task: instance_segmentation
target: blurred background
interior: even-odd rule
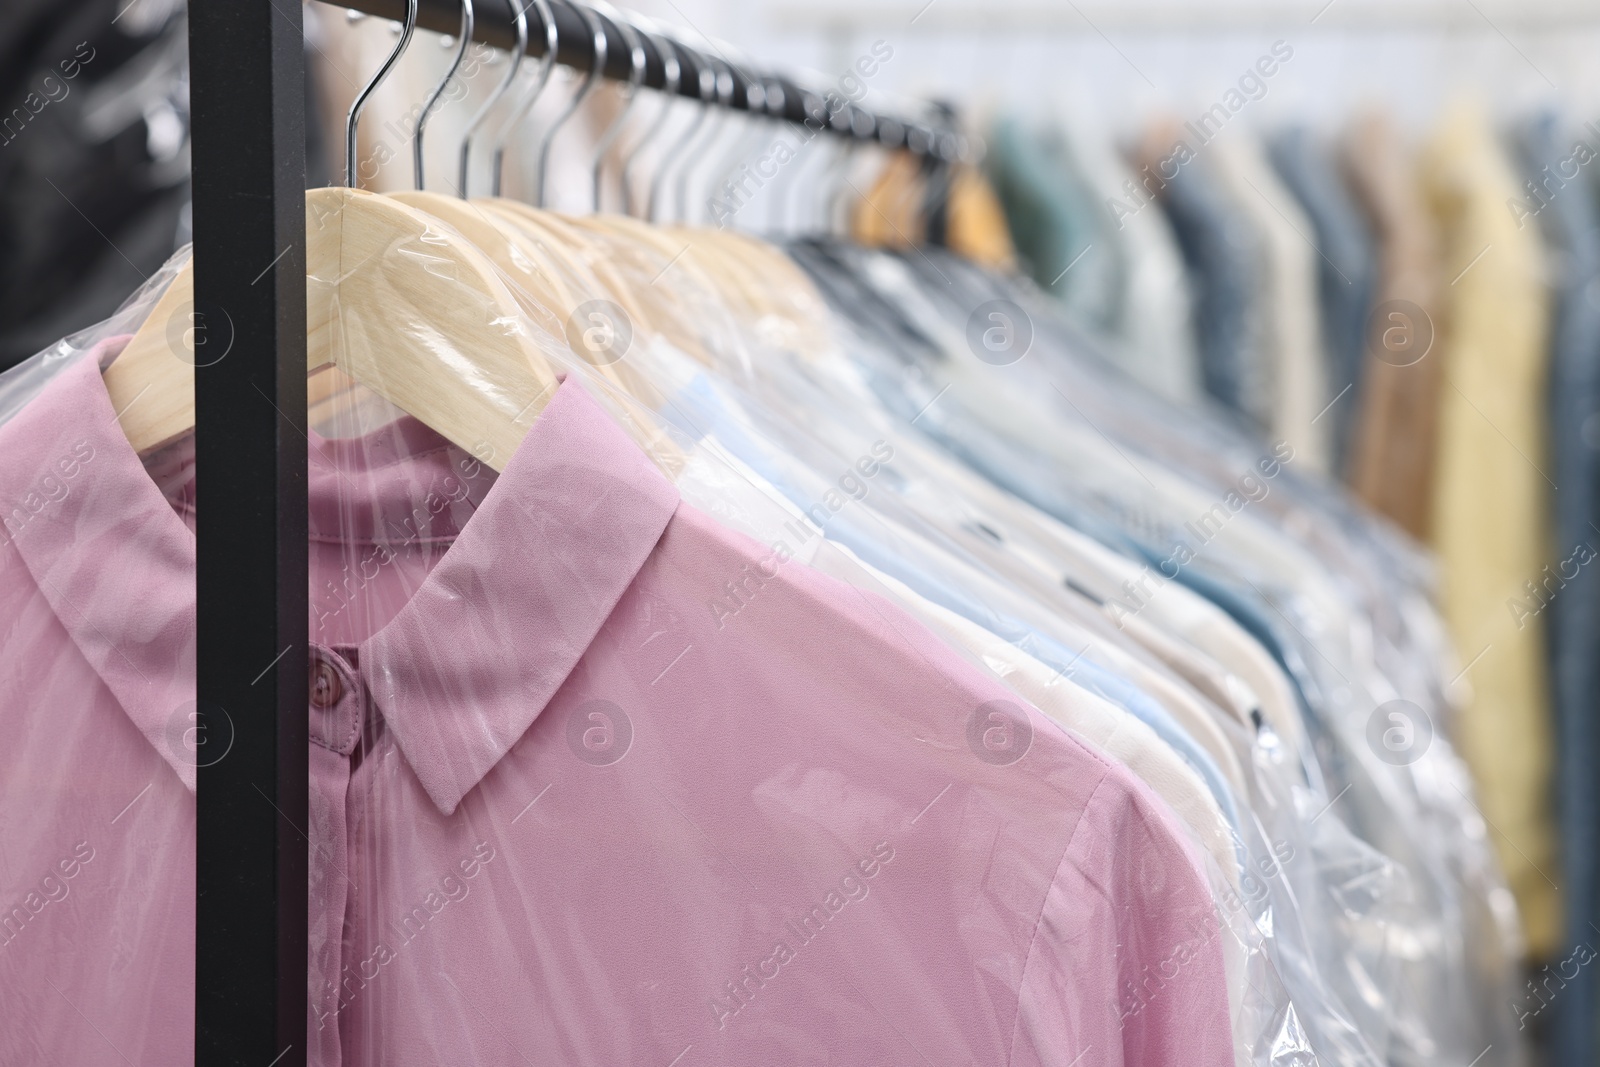
[[[1600,117],[1600,6],[1578,0],[1357,0],[1208,3],[1191,0],[980,2],[973,0],[796,3],[791,0],[643,0],[629,9],[681,30],[687,42],[742,49],[778,69],[811,72],[822,87],[833,84],[876,44],[893,55],[862,83],[859,100],[944,101],[956,106],[963,124],[978,135],[997,117],[1076,124],[1132,145],[1156,120],[1210,107],[1279,40],[1294,54],[1238,119],[1263,132],[1293,123],[1338,133],[1353,116],[1378,107],[1409,137],[1420,137],[1451,101],[1472,98],[1504,122],[1552,108],[1577,123]],[[188,236],[184,189],[187,154],[182,0],[13,0],[0,15],[5,114],[0,142],[0,368],[17,362],[65,334],[102,318]],[[313,90],[321,123],[311,157],[311,185],[328,181],[343,108],[386,45],[377,23],[350,22],[343,10],[310,2],[306,10]],[[374,102],[403,116],[451,58],[447,40],[433,55],[416,49]],[[409,185],[408,153],[403,149],[369,183],[378,189]],[[453,173],[453,145],[444,131],[428,153],[436,174]],[[486,96],[495,78],[469,79],[469,100]],[[553,113],[560,94],[547,92],[539,107]],[[608,115],[600,93],[590,130]],[[555,158],[581,168],[579,150]],[[452,119],[448,108],[437,117],[442,132]],[[567,139],[583,137],[581,115]]]

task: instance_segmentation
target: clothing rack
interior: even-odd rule
[[[195,370],[195,464],[204,479],[204,532],[197,540],[197,703],[206,746],[227,742],[226,756],[197,769],[196,1063],[208,1065],[263,1063],[304,1065],[307,932],[307,655],[308,630],[305,250],[305,103],[302,12],[299,3],[205,1],[189,4],[195,349],[226,354]]]
[[[197,551],[197,703],[206,752],[225,752],[197,769],[196,1064],[304,1067],[306,1060],[308,680],[306,235],[303,196],[306,181],[304,25],[299,2],[198,0],[189,4],[194,276],[193,326],[197,348],[195,465],[204,478],[203,532]],[[780,76],[658,34],[674,51],[682,72],[677,91],[681,96],[834,134],[850,142],[909,152],[935,170],[967,155],[968,144],[939,113],[919,119],[872,111]],[[549,0],[558,35],[556,62],[587,74],[596,52],[584,10],[569,0]],[[497,0],[477,0],[474,38],[505,50],[516,43],[510,11]],[[593,11],[607,39],[603,76],[625,82],[631,73],[629,41],[612,16]],[[418,0],[418,26],[448,34],[459,30],[458,0]],[[664,56],[646,35],[643,85],[658,90],[667,86]],[[406,0],[356,0],[341,7],[395,20],[406,16]],[[547,36],[529,26],[527,52],[542,57]],[[716,93],[702,97],[700,71],[715,71]]]
[[[682,72],[676,88],[677,94],[713,106],[757,114],[857,141],[947,162],[963,157],[969,148],[964,138],[936,117],[920,119],[869,110],[842,99],[831,109],[826,95],[781,73],[761,71],[713,46],[709,54],[669,36],[663,38],[674,52]],[[594,38],[585,15],[595,16],[606,40],[603,77],[625,83],[630,74],[630,40],[610,14],[565,0],[549,0],[557,32],[557,63],[581,73],[590,72],[595,60]],[[501,0],[475,0],[473,38],[504,51],[515,47],[516,36],[508,5]],[[461,18],[460,0],[418,0],[417,27],[447,35],[459,33]],[[666,67],[654,33],[639,35],[646,62],[641,85],[656,90],[667,89]],[[336,6],[397,21],[405,19],[406,0],[346,0]],[[546,52],[546,35],[532,24],[539,18],[536,6],[524,4],[529,23],[526,54],[541,58]],[[717,75],[717,87],[710,96],[702,96],[701,70],[709,65]]]

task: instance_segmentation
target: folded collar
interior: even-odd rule
[[[441,812],[448,815],[521,737],[567,678],[652,551],[680,502],[677,491],[574,378],[567,376],[452,545],[395,618],[359,646],[359,670],[408,762]]]
[[[455,542],[392,622],[359,646],[360,671],[409,762],[439,809],[448,815],[524,733],[570,673],[647,558],[677,507],[679,493],[575,380],[567,378],[458,535],[453,512],[432,516],[421,536]],[[196,787],[195,759],[182,743],[195,697],[195,537],[145,470],[118,423],[99,371],[127,341],[119,337],[73,362],[0,429],[0,569],[23,565],[79,650],[149,742],[191,791]],[[417,450],[437,437],[410,419],[397,444],[402,451]],[[374,513],[342,500],[346,518]]]
[[[184,745],[195,698],[195,538],[142,465],[120,426],[101,377],[101,364],[113,358],[129,339],[122,337],[107,341],[67,366],[0,430],[0,576],[10,567],[24,566],[72,640],[138,728],[191,791],[196,787],[195,757]]]

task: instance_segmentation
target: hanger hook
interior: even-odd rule
[[[787,176],[780,171],[768,185],[768,199],[769,225],[774,235],[780,235],[784,230],[788,214],[787,194],[793,179],[792,173]],[[811,106],[811,97],[815,95],[806,87],[794,86],[803,118],[800,125],[807,128],[805,124],[816,116],[816,111]],[[787,117],[781,109],[777,117],[783,120]],[[826,106],[819,103],[818,107]]]
[[[347,116],[346,129],[346,164],[345,169],[346,187],[357,188],[357,128],[361,111],[370,96],[386,78],[399,58],[407,49],[415,29],[417,20],[418,0],[407,0],[407,11],[400,40],[393,51],[353,102]]]
[[[707,139],[707,147],[715,143],[718,133],[731,113],[731,104],[734,88],[734,81],[731,65],[718,58],[707,57],[715,72],[713,83],[716,95],[716,108],[707,108],[711,119],[709,125],[710,135]],[[688,184],[698,159],[697,154],[688,153],[685,145],[685,164],[679,173],[676,189],[677,215],[680,223],[688,223]]]
[[[873,128],[870,114],[853,103],[846,102],[842,107],[849,133],[836,148],[833,157],[816,183],[820,194],[815,212],[819,222],[819,231],[824,237],[834,232],[835,207],[838,192],[848,180],[849,168],[860,140],[871,134]]]
[[[639,32],[619,15],[605,0],[594,0],[594,6],[618,27],[629,48],[630,68],[624,104],[597,142],[593,171],[594,211],[600,213],[602,205],[602,177],[605,155],[620,134],[625,120],[638,95],[645,73],[646,55]]]
[[[426,124],[431,112],[437,107],[450,81],[454,78],[462,63],[473,34],[475,24],[473,0],[461,0],[461,22],[459,46],[450,67],[425,103],[416,123],[413,140],[414,183],[416,191],[424,190],[424,161],[423,142]]]
[[[693,52],[698,75],[698,89],[696,99],[701,105],[690,124],[668,150],[657,173],[653,176],[648,200],[648,217],[651,222],[658,220],[659,193],[664,178],[682,151],[696,135],[705,120],[710,108],[709,102],[715,93],[716,74],[706,57]]]
[[[621,180],[625,215],[634,215],[631,175],[633,165],[639,157],[641,149],[664,127],[666,118],[678,94],[681,78],[681,68],[675,47],[667,38],[640,31],[655,46],[663,61],[664,84],[663,89],[663,104],[654,121],[628,153],[621,172]]]
[[[719,205],[713,200],[711,212],[719,228],[725,228],[729,219],[743,204],[734,204],[734,193],[739,190],[736,177],[746,158],[753,157],[758,150],[758,142],[764,135],[763,125],[760,121],[768,106],[765,84],[745,70],[740,69],[738,73],[745,80],[748,109],[743,136],[735,136],[732,149],[724,158],[721,166],[715,171],[717,175],[712,186],[712,196],[725,198]],[[716,217],[720,206],[724,213],[721,218]]]
[[[514,23],[515,37],[515,48],[510,54],[507,73],[490,96],[469,121],[462,139],[459,161],[459,183],[458,195],[463,199],[468,198],[468,181],[471,141],[479,127],[493,108],[508,90],[515,79],[525,54],[528,36],[524,8],[515,0],[508,0]],[[494,190],[498,193],[498,180]]]
[[[496,197],[501,196],[505,148],[511,135],[524,119],[547,83],[555,62],[559,41],[558,29],[548,0],[531,0],[531,5],[537,9],[544,27],[546,48],[534,77],[518,102],[496,133],[492,155],[491,192]]]
[[[763,79],[766,106],[765,111],[768,116],[776,120],[776,126],[780,136],[786,137],[788,132],[787,113],[789,102],[789,86],[783,81],[775,77]],[[774,211],[781,209],[777,196],[778,190],[773,188],[767,187],[765,207],[767,211],[769,228],[777,229],[770,225]]]
[[[876,119],[869,113],[851,104],[853,135],[845,144],[837,173],[838,183],[826,199],[824,206],[824,236],[839,232],[847,236],[849,228],[849,216],[846,197],[856,189],[850,179],[851,170],[864,143],[877,137]]]
[[[604,69],[607,57],[607,36],[597,14],[587,7],[574,5],[585,20],[593,38],[593,53],[591,65],[578,89],[574,94],[564,110],[558,115],[544,133],[538,158],[536,204],[541,207],[545,205],[546,181],[550,151],[556,134],[577,110],[596,85]]]

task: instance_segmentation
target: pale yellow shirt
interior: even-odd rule
[[[1479,786],[1479,800],[1522,914],[1534,958],[1552,953],[1560,942],[1557,851],[1550,801],[1553,766],[1542,615],[1518,621],[1507,606],[1550,560],[1548,460],[1545,453],[1547,304],[1537,227],[1520,228],[1505,204],[1522,193],[1482,111],[1457,107],[1436,132],[1422,159],[1423,182],[1444,239],[1443,315],[1436,355],[1445,362],[1431,541],[1441,561],[1440,602],[1459,655],[1469,665],[1463,678],[1467,701],[1455,729],[1459,746]]]

